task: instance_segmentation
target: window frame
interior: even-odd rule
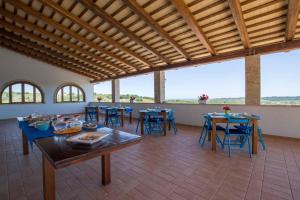
[[[40,86],[37,85],[37,84],[30,81],[24,80],[16,80],[7,83],[2,86],[4,87],[1,87],[0,96],[0,105],[6,105],[25,104],[41,104],[45,103],[45,98],[44,93]],[[21,102],[12,102],[13,98],[12,97],[12,86],[17,84],[21,84]],[[25,84],[30,85],[33,87],[33,101],[31,102],[26,102],[25,99]],[[9,102],[7,103],[3,103],[2,100],[2,96],[4,92],[8,87],[9,98]],[[37,101],[36,95],[38,91],[41,95],[41,102],[37,102],[36,99]]]
[[[59,104],[62,103],[81,103],[86,102],[86,96],[84,91],[83,88],[78,85],[74,83],[66,83],[64,84],[63,84],[58,87],[57,88],[54,94],[54,102]],[[64,101],[64,89],[65,87],[69,87],[69,92],[70,100],[68,101]],[[77,100],[76,101],[72,100],[72,87],[78,88],[77,89]],[[81,102],[80,99],[80,91],[81,91],[83,98],[83,99]],[[61,96],[60,99],[62,101],[58,101],[58,97],[59,91]]]

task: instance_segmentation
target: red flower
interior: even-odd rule
[[[226,105],[228,106],[224,106],[223,109],[224,110],[231,110],[230,106]]]

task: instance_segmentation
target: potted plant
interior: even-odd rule
[[[98,102],[101,102],[102,101],[102,97],[98,96],[100,97],[97,97]]]
[[[209,98],[210,97],[206,94],[202,94],[202,95],[198,97],[198,103],[201,104],[206,104],[206,102]]]
[[[131,96],[130,99],[130,103],[134,103],[134,102],[136,98],[137,97]]]
[[[229,114],[231,110],[230,106],[227,105],[223,107],[224,112],[225,114]]]

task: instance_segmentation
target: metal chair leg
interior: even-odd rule
[[[204,142],[205,143],[208,132],[207,128],[206,130],[205,128],[204,137],[201,145],[204,146]]]
[[[248,151],[250,158],[252,157],[251,152],[252,154],[251,149],[251,148],[249,136],[247,137],[248,147]]]
[[[262,133],[261,128],[258,128],[259,140],[261,143],[264,151],[266,148],[265,143],[263,137],[262,138]]]

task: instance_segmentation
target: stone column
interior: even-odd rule
[[[119,79],[113,79],[112,82],[112,103],[115,103],[120,102],[120,86]]]
[[[261,92],[260,69],[260,55],[256,55],[252,56],[249,56],[245,57],[245,73],[246,85],[245,83],[246,89],[246,99],[245,101],[246,105],[260,105]]]
[[[161,102],[165,101],[165,72],[163,71],[155,71],[154,74],[154,103],[163,103]]]

